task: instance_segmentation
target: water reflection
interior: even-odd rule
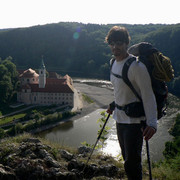
[[[102,110],[103,109],[95,111],[94,112],[77,120],[72,121],[74,122],[69,122],[59,126],[47,131],[42,132],[39,136],[49,140],[55,142],[65,145],[74,146],[72,147],[77,147],[81,145],[81,143],[85,141],[90,144],[94,144],[95,141],[97,137],[97,133],[99,128],[97,121],[101,116],[100,113]]]
[[[66,122],[61,125],[58,127],[54,128],[53,132],[54,131],[55,132],[60,130],[61,131],[68,131],[74,127],[74,125],[73,121],[68,121],[70,122]]]

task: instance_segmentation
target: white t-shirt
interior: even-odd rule
[[[147,125],[151,126],[157,129],[157,107],[155,97],[152,89],[151,80],[149,74],[145,65],[139,61],[133,61],[129,68],[128,73],[128,77],[130,81],[138,93],[141,97],[143,101],[144,110],[145,110],[146,117],[132,118],[126,115],[124,111],[116,108],[114,112],[113,117],[118,123],[130,124],[134,124],[139,123],[143,120],[147,119]],[[114,91],[115,103],[119,105],[119,106],[123,106],[133,102],[136,102],[140,100],[134,95],[134,94],[130,88],[125,83],[122,78],[118,78],[111,74],[110,78],[112,83],[114,87]],[[130,54],[127,58],[119,62],[115,60],[112,67],[111,71],[115,74],[122,75],[122,69],[126,60],[134,56]]]

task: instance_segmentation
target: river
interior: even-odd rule
[[[100,129],[97,120],[102,117],[100,113],[106,109],[99,108],[91,113],[81,118],[72,121],[66,122],[52,129],[40,133],[40,136],[45,138],[51,141],[65,145],[76,147],[81,146],[81,143],[85,141],[90,144],[95,144],[97,137],[97,131]],[[163,117],[158,123],[158,130],[156,134],[152,138],[149,142],[150,156],[153,161],[158,161],[163,159],[163,151],[165,147],[165,143],[173,138],[169,135],[168,131],[171,126],[173,121],[171,116],[167,117]],[[119,143],[117,139],[116,132],[115,122],[111,117],[106,125],[110,127],[109,132],[107,136],[106,144],[101,151],[108,154],[112,155],[113,157],[117,157],[120,153]],[[110,85],[108,81],[90,80],[87,82],[79,80],[81,82],[81,86],[89,86],[85,89],[89,89],[95,86],[97,88],[97,84],[106,89],[111,89]],[[143,150],[142,155],[143,153],[143,159],[146,159],[146,150],[144,142]],[[98,94],[98,89],[95,90],[95,94]]]

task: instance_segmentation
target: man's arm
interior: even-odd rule
[[[139,87],[142,99],[146,117],[146,122],[147,126],[144,128],[143,133],[145,140],[149,140],[156,132],[157,126],[157,106],[155,97],[152,89],[151,80],[148,72],[147,69],[144,64],[140,63],[136,63],[132,72],[138,87]]]

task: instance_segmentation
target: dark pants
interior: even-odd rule
[[[129,180],[142,180],[142,173],[141,156],[143,140],[143,137],[141,129],[141,124],[123,124],[117,123],[116,125],[117,129],[117,133],[119,142],[124,160],[125,161],[124,166],[125,170]]]

